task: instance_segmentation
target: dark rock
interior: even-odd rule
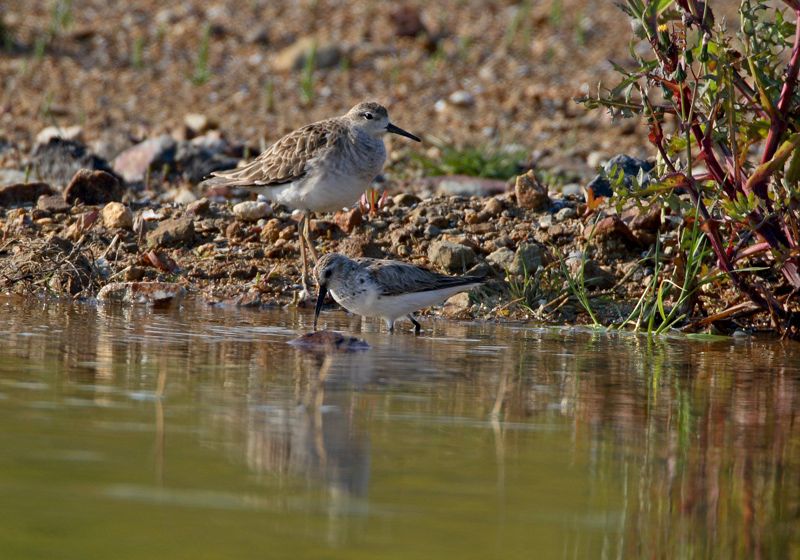
[[[550,206],[550,201],[547,186],[540,183],[534,174],[533,170],[529,170],[526,174],[517,176],[515,184],[515,193],[518,207],[534,210],[543,210]]]
[[[346,352],[366,350],[370,348],[366,341],[334,331],[323,330],[307,333],[290,341],[289,344],[297,347],[318,350]]]
[[[174,166],[177,143],[171,136],[164,134],[157,137],[146,140],[125,150],[116,157],[113,162],[113,169],[127,182],[139,182],[144,180],[149,171],[159,171],[165,166]]]
[[[610,178],[613,174],[623,172],[623,184],[626,189],[631,189],[633,185],[633,181],[639,177],[640,171],[642,174],[639,186],[645,188],[649,185],[651,178],[649,172],[654,168],[654,163],[624,154],[620,154],[610,159],[603,167],[603,170],[590,181],[586,188],[596,197],[611,197],[613,194],[612,182]]]
[[[78,142],[59,138],[52,138],[48,143],[37,145],[33,152],[31,160],[34,174],[39,179],[54,185],[65,186],[75,175],[80,169],[98,170],[113,174],[114,173],[107,161],[90,152],[86,146]]]
[[[34,183],[20,183],[8,185],[0,188],[0,206],[15,206],[35,203],[41,195],[49,195],[54,193],[49,184],[36,182]]]
[[[79,201],[89,205],[105,204],[112,201],[120,201],[123,193],[123,188],[116,176],[105,171],[99,170],[80,169],[75,174],[64,192],[64,198],[69,205]]]
[[[198,183],[209,176],[212,172],[235,168],[238,163],[238,159],[190,142],[182,142],[177,145],[174,157],[175,168],[184,178],[193,183]]]
[[[584,261],[580,258],[568,258],[567,265],[573,275],[580,275],[580,269],[583,265],[583,282],[586,287],[592,289],[606,290],[612,288],[616,282],[614,275],[591,259]]]
[[[38,198],[36,208],[48,212],[52,214],[65,213],[69,211],[71,207],[71,205],[65,201],[61,195],[43,195]]]
[[[168,219],[159,223],[156,229],[147,234],[147,241],[149,246],[167,246],[190,242],[194,236],[194,226],[193,221],[189,216],[184,218]]]
[[[368,257],[371,258],[385,258],[383,247],[365,235],[349,236],[341,242],[339,246],[339,251],[344,254],[352,258]]]

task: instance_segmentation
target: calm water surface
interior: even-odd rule
[[[324,355],[287,346],[287,341],[310,329],[311,315],[287,310],[253,311],[200,307],[160,310],[0,300],[0,559],[286,558],[586,558],[799,557],[800,548],[800,344],[747,340],[703,342],[664,340],[652,343],[641,337],[576,329],[543,329],[425,320],[426,335],[381,334],[377,327],[331,311],[323,316],[328,327],[356,333],[373,346],[368,352]]]

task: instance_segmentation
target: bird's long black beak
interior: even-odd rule
[[[318,318],[327,292],[327,287],[323,285],[319,285],[318,293],[318,297],[316,302],[314,319],[313,324],[313,330],[316,331],[317,329]]]
[[[386,128],[387,132],[397,134],[411,139],[418,142],[422,142],[420,138],[398,127],[391,123],[389,123]]]

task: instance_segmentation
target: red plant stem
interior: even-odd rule
[[[795,9],[796,25],[795,40],[785,82],[783,86],[777,106],[777,114],[773,116],[761,162],[765,163],[772,158],[779,144],[780,140],[788,125],[788,113],[795,88],[797,83],[798,71],[800,67],[800,9]],[[756,186],[755,191],[761,198],[766,198],[766,183]]]

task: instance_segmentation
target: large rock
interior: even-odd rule
[[[534,274],[542,264],[544,257],[544,251],[542,247],[535,243],[521,243],[516,250],[511,266],[509,268],[509,273],[513,275],[522,276]]]
[[[104,204],[108,202],[121,200],[123,189],[117,177],[105,171],[99,170],[80,169],[75,174],[64,192],[64,199],[70,204],[80,201],[88,205]]]
[[[491,253],[486,257],[486,261],[498,270],[503,271],[509,270],[511,267],[515,257],[515,252],[505,247],[501,247]]]
[[[35,182],[33,183],[20,183],[8,185],[0,187],[0,206],[15,206],[35,203],[41,195],[49,195],[53,193],[51,187],[45,183]]]
[[[113,162],[113,169],[127,182],[138,182],[143,181],[149,171],[157,171],[161,166],[174,164],[177,143],[171,136],[164,134],[157,137],[146,140],[125,150],[116,157]]]
[[[194,226],[192,218],[188,217],[183,218],[169,219],[160,222],[156,229],[147,234],[147,241],[149,246],[169,246],[189,242],[194,238]]]
[[[429,249],[428,256],[430,262],[439,267],[450,272],[464,272],[474,264],[476,260],[476,256],[474,250],[470,247],[449,241],[442,240],[432,243]]]
[[[106,161],[92,153],[81,143],[60,138],[52,138],[48,143],[37,145],[31,157],[34,177],[59,187],[66,185],[80,169],[97,170],[113,173],[112,169]]]
[[[529,170],[526,174],[517,176],[515,184],[515,193],[518,206],[536,211],[545,209],[549,207],[550,203],[547,186],[540,183],[534,174],[533,170]]]

